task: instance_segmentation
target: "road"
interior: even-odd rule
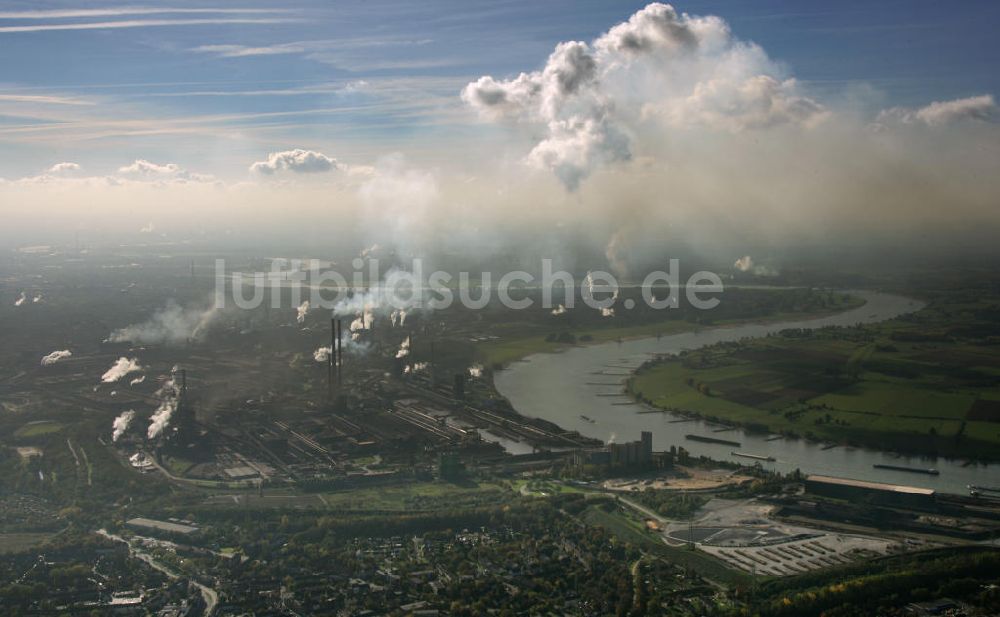
[[[146,563],[172,580],[177,580],[181,576],[168,567],[156,561],[153,556],[134,546],[127,539],[99,528],[96,533],[111,540],[123,543],[128,547],[130,555]],[[200,591],[206,605],[203,615],[207,617],[213,614],[219,602],[218,594],[215,590],[192,579],[188,579]]]

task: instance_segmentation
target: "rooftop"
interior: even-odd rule
[[[198,531],[197,527],[182,524],[143,518],[132,518],[126,522],[131,526],[155,529],[166,532],[182,534],[190,534]]]

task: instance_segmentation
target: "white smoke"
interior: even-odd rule
[[[359,314],[351,323],[349,326],[349,330],[351,333],[351,341],[358,341],[360,337],[360,331],[365,329],[364,324],[364,320],[363,316]]]
[[[348,354],[360,356],[367,354],[371,349],[371,345],[367,342],[359,342],[353,337],[341,340],[342,349]],[[324,346],[316,349],[313,354],[314,360],[320,363],[324,363],[328,362],[332,350],[331,346]]]
[[[321,347],[315,350],[313,356],[316,362],[323,363],[329,362],[330,355],[332,352],[332,346],[324,346],[326,347]]]
[[[619,229],[611,237],[605,249],[605,254],[612,272],[619,277],[627,277],[628,273],[628,266],[625,254],[626,247],[628,244],[625,230]]]
[[[297,307],[297,323],[301,324],[304,323],[306,317],[310,309],[310,302],[307,300]]]
[[[183,308],[171,299],[164,308],[157,310],[149,320],[117,330],[109,336],[108,342],[125,342],[153,344],[181,343],[190,340],[197,340],[211,324],[220,312],[212,307],[206,310],[195,308]]]
[[[155,227],[153,223],[149,222],[139,230],[139,233],[146,234],[151,234],[155,231]]]
[[[437,231],[436,216],[432,209],[440,200],[440,191],[437,179],[433,173],[411,167],[402,155],[396,154],[382,158],[378,161],[372,174],[357,190],[357,196],[362,206],[361,212],[362,222],[366,232],[383,244],[381,248],[399,252],[420,255],[433,248],[432,239]]]
[[[69,350],[58,350],[52,352],[41,359],[41,366],[50,366],[60,361],[68,358],[72,356],[72,352]]]
[[[778,276],[779,272],[775,269],[766,265],[756,264],[751,256],[746,255],[736,260],[734,264],[734,268],[741,272],[748,272],[757,276],[768,277]]]
[[[393,310],[390,314],[390,320],[392,327],[401,326],[405,325],[405,321],[407,316],[407,311],[403,309]]]
[[[350,323],[349,328],[351,332],[356,334],[363,330],[370,330],[374,323],[375,315],[372,304],[367,304],[363,310],[357,313],[355,319]],[[352,337],[357,340],[356,336]]]
[[[419,362],[411,365],[407,365],[404,369],[404,373],[409,374],[425,371],[429,368],[429,363],[425,362]]]
[[[15,307],[19,307],[23,305],[26,301],[27,297],[25,292],[21,292],[18,298],[15,300],[14,305]]]
[[[144,370],[135,357],[131,359],[124,357],[120,357],[111,368],[102,375],[101,381],[104,383],[113,383],[118,381],[130,373]]]
[[[483,373],[483,365],[476,364],[469,367],[468,370],[469,375],[474,378],[478,378],[482,377]]]
[[[392,267],[386,273],[383,279],[363,290],[356,289],[350,296],[339,300],[333,308],[334,315],[341,317],[351,317],[352,321],[349,325],[349,331],[356,333],[362,330],[371,329],[378,315],[388,318],[393,327],[404,325],[408,316],[418,310],[430,310],[434,309],[432,294],[427,287],[419,284],[415,287],[411,285],[411,273],[397,267]]]
[[[147,376],[143,375],[138,377],[131,380],[130,382],[130,386],[133,386],[141,384],[145,381],[146,377]]]
[[[137,413],[133,410],[127,410],[113,420],[113,426],[112,441],[115,442],[123,435],[130,425]]]
[[[565,306],[561,304],[558,304],[556,308],[552,309],[551,314],[555,316],[564,314],[567,310]]]
[[[147,435],[148,439],[153,439],[161,435],[168,426],[172,416],[178,405],[179,389],[173,379],[170,379],[154,394],[161,399],[161,403],[153,413],[150,418],[150,423],[147,430]]]
[[[410,351],[410,343],[411,345],[410,337],[406,337],[402,342],[396,354],[395,358],[403,358],[409,355]]]

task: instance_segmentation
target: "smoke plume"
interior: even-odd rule
[[[156,311],[149,320],[117,330],[111,334],[108,340],[112,342],[127,342],[149,344],[176,344],[199,339],[219,314],[218,310],[211,308],[207,310],[195,308],[183,308],[171,299],[164,308]]]
[[[297,323],[303,324],[308,313],[310,309],[310,302],[307,300],[297,307]]]
[[[329,361],[330,355],[332,352],[332,346],[326,346],[318,348],[314,351],[313,356],[316,362],[322,363],[326,363]]]
[[[168,426],[173,414],[177,410],[179,395],[179,389],[174,380],[170,379],[156,392],[155,396],[161,399],[161,403],[153,413],[150,418],[150,423],[147,430],[147,437],[152,440],[161,435]]]
[[[50,366],[60,361],[68,358],[72,356],[72,352],[69,350],[58,350],[52,352],[41,359],[41,366]]]
[[[402,342],[397,352],[395,357],[398,359],[403,358],[409,355],[410,351],[410,337],[406,337]]]
[[[136,414],[135,410],[127,410],[114,419],[113,426],[112,441],[115,442],[123,435],[130,425]]]
[[[104,383],[113,383],[118,381],[130,373],[144,370],[135,357],[131,359],[124,357],[120,357],[111,368],[102,375],[101,381]]]
[[[734,268],[739,271],[751,273],[757,276],[762,276],[769,277],[778,275],[778,271],[771,267],[766,265],[756,264],[751,256],[746,255],[737,259],[734,264]]]

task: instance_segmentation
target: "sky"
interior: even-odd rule
[[[230,193],[253,184],[315,202],[317,193],[340,195],[345,206],[390,203],[397,192],[417,194],[415,212],[454,212],[460,203],[481,200],[494,213],[506,210],[505,199],[551,203],[552,223],[565,223],[567,211],[588,212],[599,237],[620,231],[600,209],[617,183],[662,166],[688,177],[759,165],[753,144],[774,144],[756,178],[772,187],[783,162],[776,151],[797,141],[791,126],[806,132],[805,158],[828,161],[853,148],[845,133],[856,131],[854,147],[880,133],[877,160],[903,176],[955,164],[984,185],[969,188],[969,211],[981,212],[996,188],[980,177],[997,158],[995,93],[1000,92],[998,2],[697,0],[663,8],[633,1],[355,2],[167,2],[147,5],[106,2],[28,2],[0,0],[0,179],[0,199],[51,206],[53,214],[75,206],[57,188],[74,187],[78,200],[163,202],[164,184],[206,185]],[[708,234],[709,222],[688,220],[698,201],[710,198],[721,213],[733,211],[738,181],[726,196],[685,182],[675,208],[649,203],[649,194],[625,197],[639,213],[669,211],[665,224],[687,223]],[[793,227],[835,216],[835,202],[853,217],[861,199],[854,194],[803,215],[800,208],[786,203],[773,213]],[[829,190],[850,173],[850,163],[817,183]],[[717,216],[711,223],[727,230],[742,225],[736,216]],[[952,148],[941,160],[908,150]],[[627,36],[648,36],[648,48],[627,48]],[[904,178],[891,200],[910,194],[914,186]],[[793,183],[787,189],[801,205],[804,188]],[[228,209],[232,198],[198,196]],[[920,133],[956,123],[947,135]],[[129,223],[158,217],[130,211]],[[316,179],[334,176],[339,182],[319,187]],[[583,82],[566,86],[566,69]],[[27,226],[38,211],[17,214]],[[528,174],[530,188],[510,187]],[[924,204],[913,216],[922,217],[936,205]],[[940,186],[923,194],[947,193],[954,187]],[[156,180],[158,198],[144,194]],[[673,28],[665,39],[655,27]],[[974,169],[964,159],[976,152]]]

